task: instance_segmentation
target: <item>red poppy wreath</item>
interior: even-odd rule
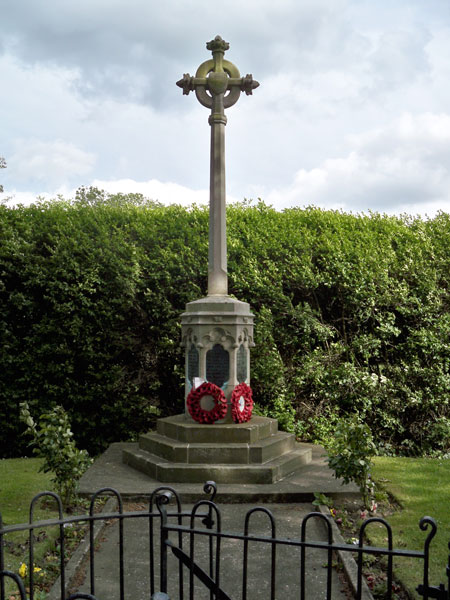
[[[198,387],[190,391],[186,400],[189,413],[196,422],[207,424],[211,424],[216,421],[225,417],[227,410],[227,403],[225,395],[221,388],[214,384],[209,382],[204,382]],[[206,410],[201,407],[201,399],[205,396],[210,396],[214,399],[215,405],[211,410]]]
[[[234,388],[231,398],[231,414],[234,422],[241,423],[249,421],[251,417],[253,407],[252,390],[247,384],[242,383]]]

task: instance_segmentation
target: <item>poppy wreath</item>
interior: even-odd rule
[[[249,421],[251,417],[253,408],[252,389],[245,383],[241,383],[234,388],[231,398],[231,414],[234,422],[241,423]],[[243,398],[244,402],[242,409],[240,399]]]
[[[225,395],[221,388],[214,384],[209,382],[204,382],[198,387],[190,391],[186,400],[189,413],[194,420],[200,423],[211,424],[220,419],[224,418],[227,412],[227,403]],[[210,410],[206,410],[202,408],[200,402],[203,396],[211,396],[215,402],[215,406]]]

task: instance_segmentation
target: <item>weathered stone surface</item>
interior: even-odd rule
[[[188,95],[191,91],[195,91],[196,97],[202,105],[211,110],[209,121],[211,128],[210,185],[209,263],[208,268],[208,296],[226,296],[228,292],[227,270],[226,227],[225,149],[225,126],[228,121],[223,110],[235,104],[244,90],[247,95],[252,95],[252,90],[259,86],[258,82],[254,81],[251,75],[241,78],[238,68],[232,63],[224,58],[225,51],[229,49],[229,44],[219,36],[207,43],[207,49],[211,51],[213,58],[203,62],[198,68],[194,78],[187,74],[176,84],[183,89],[183,94]]]
[[[235,386],[241,383],[250,384],[250,349],[253,345],[253,317],[247,304],[228,297],[226,218],[225,137],[226,118],[224,111],[235,104],[243,91],[249,96],[259,84],[249,75],[241,77],[238,68],[223,57],[230,45],[217,35],[213,40],[207,43],[207,49],[212,52],[212,58],[205,61],[198,67],[195,77],[185,74],[177,84],[187,96],[192,90],[201,104],[211,110],[208,121],[211,129],[209,228],[208,283],[207,297],[188,304],[182,316],[182,344],[185,348],[185,399],[195,385],[193,379],[197,364],[193,349],[198,351],[198,378],[200,382],[208,381],[222,388],[229,402]],[[232,423],[230,407],[222,422]],[[239,366],[237,351],[241,347]],[[187,409],[186,416],[191,419]],[[220,355],[219,348],[224,349]]]
[[[268,437],[249,445],[249,459],[250,463],[264,463],[293,450],[295,446],[295,435],[281,431]]]
[[[139,449],[173,462],[195,464],[262,464],[293,450],[295,445],[295,439],[293,435],[285,432],[278,432],[264,439],[251,443],[242,442],[216,443],[207,442],[203,443],[196,443],[180,442],[153,432],[139,436]]]
[[[268,484],[274,483],[311,461],[311,448],[300,447],[273,460],[263,464],[254,465],[216,464],[196,464],[174,463],[139,449],[135,450],[125,449],[123,453],[123,462],[161,482],[200,483],[211,479],[219,483]]]
[[[236,369],[237,379],[239,383],[245,382],[248,378],[248,351],[242,343],[237,352],[236,365]]]
[[[191,368],[192,348],[198,350],[198,376],[203,381],[207,380],[216,384],[223,388],[225,395],[229,401],[235,386],[242,382],[250,384],[250,348],[254,346],[253,335],[253,321],[254,317],[250,310],[249,304],[226,296],[211,296],[191,302],[186,305],[186,311],[181,315],[182,333],[182,345],[185,349],[186,356],[185,399],[192,387]],[[218,346],[223,348],[223,364],[213,364],[211,353],[215,351],[217,355]],[[230,410],[223,421],[232,423]],[[241,358],[238,375],[238,354],[239,350]],[[186,416],[188,420],[192,420],[189,414],[186,409]],[[242,373],[245,373],[245,379],[242,379]],[[242,364],[245,356],[246,364]],[[219,378],[214,375],[217,371]]]
[[[221,424],[205,425],[187,421],[183,414],[158,420],[158,431],[141,435],[138,448],[127,449],[123,450],[123,462],[162,482],[200,483],[207,480],[213,480],[219,483],[274,483],[311,461],[311,447],[297,444],[293,434],[278,431],[278,424],[276,420],[263,417],[254,417],[250,422],[241,424]]]
[[[335,478],[326,461],[326,451],[318,445],[296,443],[297,446],[309,449],[312,453],[311,461],[277,482],[270,484],[222,483],[218,486],[217,501],[222,504],[229,503],[249,502],[255,504],[263,502],[310,502],[314,500],[314,493],[322,493],[335,498],[342,495],[356,499],[360,498],[360,493],[356,484],[344,484],[342,480]],[[160,482],[150,475],[131,467],[123,462],[123,450],[132,450],[139,453],[138,442],[118,442],[111,445],[94,463],[82,477],[79,484],[79,493],[89,498],[99,489],[113,485],[125,498],[135,501],[140,500],[147,502],[152,492],[161,486]],[[202,492],[204,483],[183,484],[170,481],[170,485],[178,491],[183,502],[196,502]]]
[[[233,423],[227,424],[216,423],[211,425],[205,424],[200,424],[191,420],[189,422],[183,414],[160,419],[157,422],[157,430],[159,434],[182,442],[199,443],[248,443],[255,442],[274,434],[278,431],[278,422],[274,419],[264,417],[254,416],[249,422],[238,424]]]

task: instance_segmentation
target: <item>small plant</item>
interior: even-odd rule
[[[47,413],[41,415],[38,426],[35,422],[30,412],[28,402],[20,403],[20,417],[27,427],[26,433],[32,436],[31,444],[35,455],[45,460],[40,470],[44,472],[50,472],[54,474],[52,481],[65,507],[69,507],[73,500],[78,480],[93,461],[85,450],[79,450],[74,442],[68,415],[61,406],[57,406]]]
[[[333,506],[333,500],[329,497],[322,493],[316,493],[315,491],[314,496],[314,500],[312,503],[313,506],[317,506],[324,505],[330,508]]]
[[[373,489],[373,483],[370,478],[371,458],[376,455],[376,449],[370,429],[367,424],[361,422],[356,414],[349,419],[344,420],[338,425],[335,432],[334,441],[327,450],[329,467],[333,469],[337,478],[342,478],[345,483],[353,482],[357,484],[362,494],[365,508],[371,509],[370,496]]]
[[[26,581],[27,581],[27,577],[29,576],[28,571],[28,567],[26,563],[21,563],[20,567],[19,568],[19,573],[20,577]],[[44,571],[39,567],[35,565],[34,565],[33,569],[33,573],[41,577],[44,575]]]
[[[345,509],[330,508],[330,513],[338,526],[346,529],[350,529],[353,523]]]
[[[18,570],[19,575],[23,581],[26,590],[29,591],[30,579],[30,570],[26,563],[22,562]],[[34,582],[41,586],[43,581],[45,577],[45,573],[43,569],[33,564],[33,576]],[[36,588],[36,592],[33,597],[37,597],[37,594],[41,594],[42,592],[41,588]],[[44,593],[41,597],[45,597]]]

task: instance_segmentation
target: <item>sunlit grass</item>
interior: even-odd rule
[[[28,522],[30,502],[33,497],[38,493],[45,490],[51,490],[51,474],[47,473],[38,472],[42,462],[40,459],[30,458],[18,458],[16,459],[4,459],[0,460],[0,512],[2,515],[4,524],[7,525]]]
[[[448,546],[450,539],[450,460],[382,457],[377,457],[374,461],[373,475],[376,480],[381,481],[386,490],[392,494],[402,507],[388,518],[393,530],[394,538],[394,547],[423,550],[425,540],[430,530],[422,531],[419,527],[419,521],[424,516],[431,516],[437,523],[437,533],[431,544],[430,559],[430,584],[435,585],[446,582],[446,568],[449,551]],[[398,576],[411,593],[422,582],[423,562],[416,559],[396,559],[394,563]],[[385,534],[379,529],[370,529],[370,537],[374,545],[385,545]]]
[[[3,525],[13,525],[29,522],[30,502],[37,493],[47,490],[51,490],[51,474],[39,472],[42,461],[34,458],[0,459],[0,511],[3,521]],[[5,568],[17,573],[22,563],[29,564],[28,547],[29,534],[25,531],[7,534],[4,539],[5,561]],[[53,545],[58,533],[58,528],[46,528],[45,532],[40,532],[38,528],[35,533],[39,540],[35,545],[35,553],[34,564],[38,566],[44,566],[43,557]],[[47,519],[57,516],[57,511],[42,509],[38,502],[33,513],[33,521]],[[15,586],[10,579],[6,579],[6,594],[16,591]]]

